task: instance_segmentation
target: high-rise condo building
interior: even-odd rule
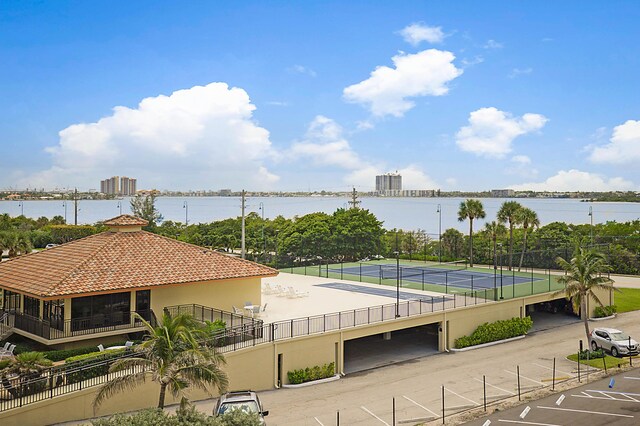
[[[100,192],[104,194],[111,195],[115,195],[132,196],[136,194],[137,188],[137,180],[134,178],[114,176],[113,177],[100,181]]]
[[[399,196],[402,189],[402,176],[398,172],[394,173],[387,173],[383,175],[376,175],[376,192],[380,195],[395,196]]]

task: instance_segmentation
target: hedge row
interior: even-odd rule
[[[105,361],[122,356],[128,349],[116,349],[101,352],[97,352],[74,356],[66,359],[64,363],[73,363],[72,371],[68,371],[66,375],[66,383],[69,384],[75,383],[107,374],[111,363],[104,362],[98,365],[90,366],[88,365],[97,363],[100,361]]]
[[[306,382],[327,378],[331,377],[335,375],[335,367],[333,361],[332,363],[326,364],[322,366],[315,366],[310,368],[308,367],[304,369],[295,370],[287,372],[287,376],[290,384],[300,384]]]
[[[501,320],[491,323],[485,323],[481,325],[469,336],[462,336],[454,341],[455,348],[460,349],[467,347],[506,339],[519,336],[524,335],[531,329],[533,322],[530,317],[520,318],[516,317],[508,320]]]

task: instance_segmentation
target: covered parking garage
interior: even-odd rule
[[[344,370],[345,374],[353,373],[431,355],[438,353],[439,343],[440,323],[434,323],[378,334],[372,335],[344,341]]]

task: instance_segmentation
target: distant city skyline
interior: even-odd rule
[[[638,109],[640,54],[640,3],[630,0],[601,3],[569,0],[553,6],[531,0],[507,4],[501,1],[453,2],[406,1],[369,3],[330,1],[318,3],[226,2],[185,4],[171,1],[132,3],[118,0],[107,3],[3,2],[0,6],[0,38],[3,48],[0,86],[4,95],[0,101],[0,188],[76,188],[87,191],[116,170],[122,175],[137,177],[146,189],[228,188],[261,191],[375,191],[375,177],[393,169],[402,175],[403,190],[481,191],[493,189],[567,191],[638,190],[640,181],[636,165],[640,159],[640,113]]]

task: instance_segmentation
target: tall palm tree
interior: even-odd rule
[[[519,264],[518,271],[520,271],[523,263],[525,252],[527,248],[527,244],[528,228],[536,228],[540,226],[540,222],[537,213],[531,209],[523,206],[518,215],[518,221],[522,226],[524,232],[523,241],[523,245]]]
[[[481,201],[473,199],[468,199],[465,201],[460,203],[458,214],[458,220],[461,222],[468,219],[469,221],[469,261],[470,267],[473,267],[473,220],[477,218],[484,218],[486,215]]]
[[[577,247],[572,258],[568,261],[559,256],[556,260],[558,264],[566,273],[566,274],[558,278],[558,282],[565,285],[565,289],[558,291],[553,295],[563,294],[571,300],[575,311],[580,310],[580,315],[584,322],[586,341],[589,342],[590,333],[588,321],[587,300],[591,298],[600,306],[604,305],[597,296],[594,291],[599,290],[611,291],[613,289],[620,291],[613,287],[613,280],[601,273],[608,271],[610,267],[606,262],[605,256],[592,249],[588,250],[582,247]]]
[[[509,226],[509,256],[508,269],[511,270],[512,268],[513,252],[513,227],[517,224],[518,216],[519,211],[524,207],[521,204],[515,201],[507,201],[502,204],[497,214],[497,219],[503,223],[508,222]]]
[[[499,222],[494,221],[486,223],[485,222],[485,226],[484,230],[491,236],[493,248],[493,266],[495,270],[497,266],[497,258],[496,254],[497,250],[497,239],[505,235],[507,230],[505,226]]]
[[[150,374],[152,381],[159,383],[160,389],[158,404],[159,410],[164,408],[166,391],[169,390],[174,397],[182,396],[182,402],[188,401],[183,391],[190,387],[195,387],[206,390],[213,386],[221,393],[226,391],[228,384],[227,374],[219,367],[226,362],[223,355],[217,352],[214,347],[203,342],[207,332],[191,316],[183,314],[172,316],[165,312],[159,325],[156,328],[136,314],[138,320],[143,323],[149,334],[147,340],[134,348],[140,356],[120,359],[111,365],[109,372],[127,372],[104,384],[94,399],[94,409],[106,399],[117,393],[144,383],[146,374]]]

